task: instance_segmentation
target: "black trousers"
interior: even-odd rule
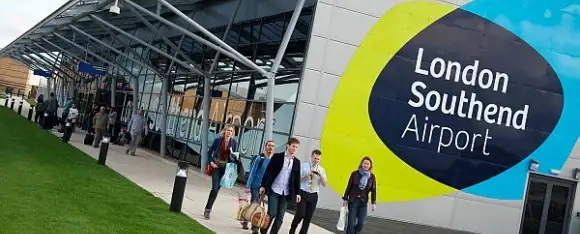
[[[301,202],[297,204],[296,212],[290,228],[290,234],[294,234],[300,222],[302,222],[302,226],[299,233],[302,234],[307,234],[313,215],[317,205],[318,199],[318,193],[309,193],[301,190]]]

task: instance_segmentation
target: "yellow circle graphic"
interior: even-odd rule
[[[322,148],[325,155],[331,155],[325,160],[325,164],[331,188],[342,196],[351,172],[355,170],[363,156],[370,156],[374,162],[373,172],[377,178],[377,201],[382,202],[396,202],[422,199],[450,193],[457,191],[456,189],[440,183],[420,173],[393,154],[375,133],[369,117],[368,106],[371,90],[380,73],[394,55],[410,40],[425,28],[457,8],[453,6],[439,3],[424,1],[414,1],[400,4],[392,8],[380,18],[370,31],[354,55],[338,85],[328,111],[321,139]]]

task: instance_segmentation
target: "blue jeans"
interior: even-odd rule
[[[277,234],[282,226],[284,216],[286,212],[287,208],[288,201],[287,196],[283,196],[278,194],[271,190],[269,191],[268,198],[268,208],[267,212],[270,219],[270,234]],[[267,232],[267,229],[261,231],[261,233],[264,234]]]
[[[258,201],[259,197],[259,187],[255,188],[251,188],[250,190],[251,198],[250,197],[250,202],[254,202]]]
[[[207,210],[211,210],[217,198],[219,191],[221,187],[220,182],[222,178],[225,173],[225,168],[214,168],[212,172],[212,186],[205,209]]]
[[[348,202],[348,217],[346,234],[357,234],[362,232],[368,212],[367,203],[365,203],[360,199],[355,199]]]

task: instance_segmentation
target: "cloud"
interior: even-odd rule
[[[12,1],[9,7],[0,8],[0,47],[4,47],[38,23],[49,15],[61,6],[67,2],[67,0],[19,0],[17,1]]]

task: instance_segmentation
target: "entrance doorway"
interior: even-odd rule
[[[576,182],[552,177],[534,174],[530,174],[526,196],[525,198],[524,209],[520,234],[567,234],[568,230],[576,187]]]

